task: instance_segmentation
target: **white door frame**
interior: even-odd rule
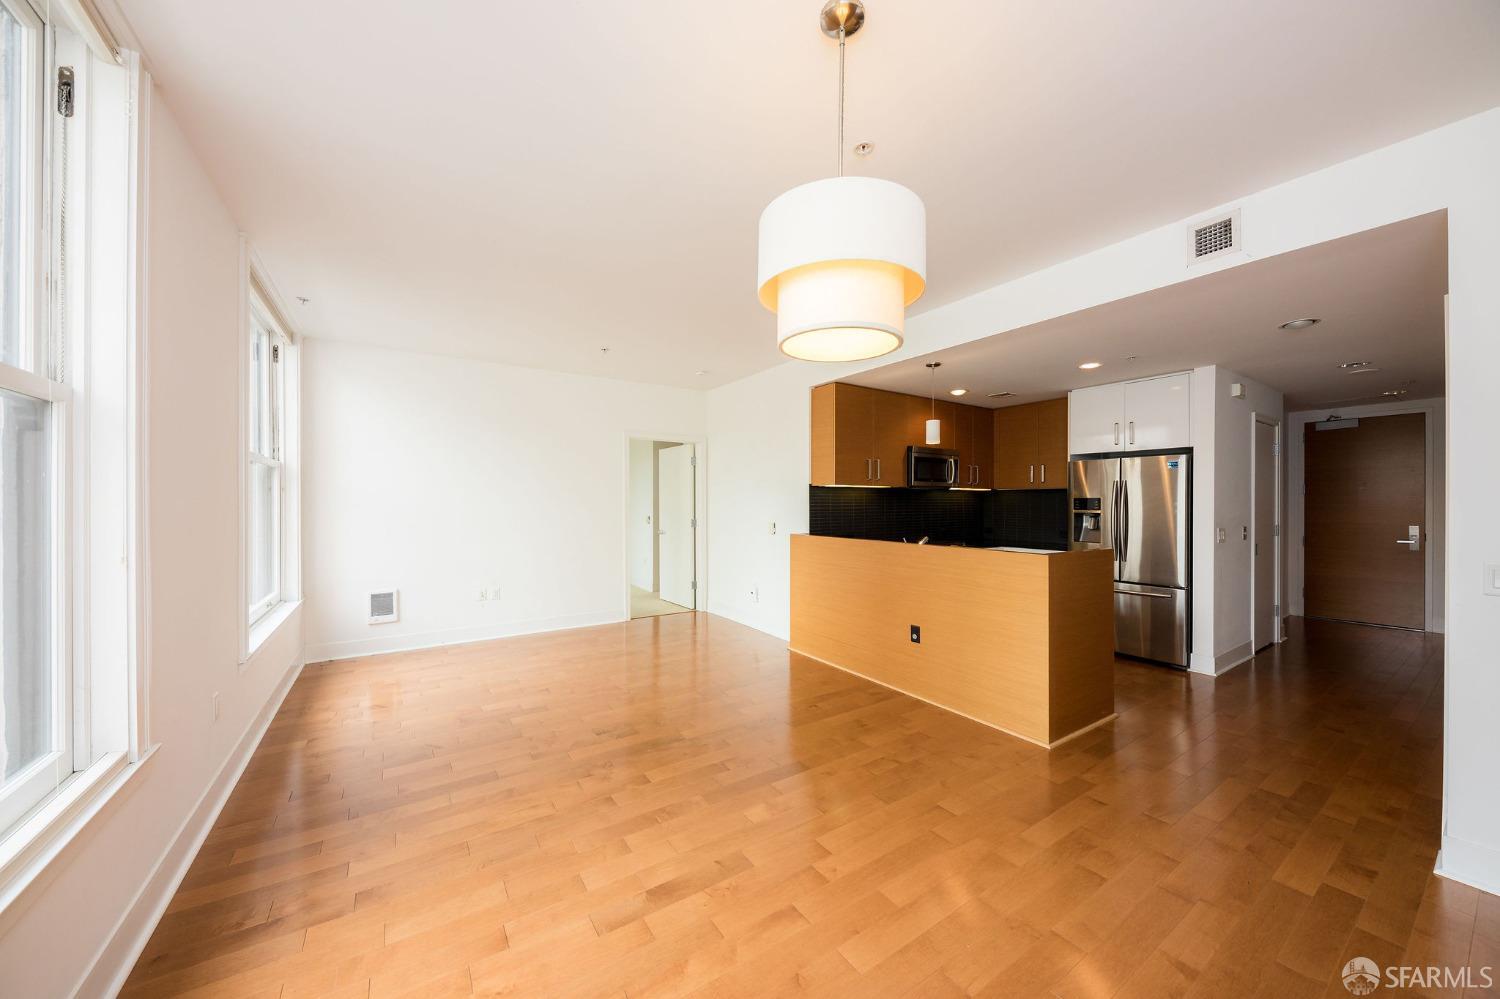
[[[1281,417],[1252,411],[1251,428],[1251,440],[1250,515],[1252,555],[1250,562],[1249,581],[1250,642],[1253,655],[1256,641],[1255,629],[1257,609],[1255,600],[1257,590],[1255,550],[1260,543],[1256,513],[1256,490],[1260,473],[1256,435],[1259,424],[1273,427],[1274,434],[1272,471],[1273,479],[1273,529],[1271,543],[1273,558],[1273,607],[1280,608],[1281,613],[1273,613],[1272,644],[1285,641],[1284,619],[1286,614],[1285,595],[1283,591],[1283,573],[1284,559],[1283,538],[1285,531],[1281,529],[1285,521],[1283,506],[1284,461],[1283,426]]]
[[[1305,459],[1304,437],[1306,424],[1323,420],[1333,413],[1346,418],[1361,418],[1418,413],[1424,414],[1425,475],[1425,528],[1424,569],[1426,578],[1424,624],[1425,630],[1439,633],[1445,630],[1442,593],[1443,581],[1443,546],[1446,541],[1444,502],[1446,485],[1444,455],[1446,399],[1435,398],[1405,402],[1349,406],[1336,406],[1287,414],[1287,465],[1289,477],[1289,510],[1287,535],[1294,543],[1289,546],[1289,600],[1283,606],[1287,613],[1304,615]]]
[[[655,441],[694,445],[696,460],[694,479],[695,489],[694,514],[696,525],[694,540],[696,589],[695,610],[706,610],[708,598],[707,565],[707,445],[706,436],[666,432],[630,431],[623,433],[620,444],[622,459],[620,486],[620,522],[621,530],[619,556],[621,592],[621,602],[618,620],[627,621],[631,619],[630,596],[629,536],[630,522],[630,445],[633,440]]]

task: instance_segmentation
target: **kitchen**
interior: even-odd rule
[[[837,381],[812,388],[809,534],[792,542],[792,649],[1043,745],[1053,746],[1113,718],[1113,660],[1116,651],[1185,669],[1189,644],[1189,373],[1087,388],[1066,396],[1007,406],[999,392],[995,408],[958,402],[968,389],[947,383],[937,399],[942,362],[927,361],[928,397]]]

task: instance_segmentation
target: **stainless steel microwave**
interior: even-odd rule
[[[951,488],[958,484],[957,479],[959,460],[958,452],[953,450],[925,447],[909,446],[907,450],[907,485],[913,488]]]

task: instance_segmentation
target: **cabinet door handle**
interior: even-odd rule
[[[876,458],[874,459],[875,473],[874,477],[875,481],[879,481],[882,477],[881,458]]]
[[[1129,420],[1128,427],[1128,442],[1131,446],[1135,444],[1135,439],[1134,422]]]
[[[1046,466],[1044,462],[1040,467],[1041,469],[1041,482],[1045,484],[1046,482]]]
[[[866,467],[867,471],[866,475],[867,481],[873,481],[873,458],[866,457]]]
[[[1028,483],[1035,483],[1035,465],[1028,465]]]
[[[1114,438],[1113,440],[1114,446],[1118,447],[1121,443],[1120,438],[1120,422],[1114,422]]]

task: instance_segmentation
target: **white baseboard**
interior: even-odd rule
[[[1254,654],[1252,643],[1246,642],[1223,653],[1218,654],[1211,658],[1196,653],[1190,654],[1190,672],[1206,676],[1217,677],[1253,658]]]
[[[114,997],[120,991],[257,747],[303,668],[303,660],[293,661],[275,691],[252,721],[214,779],[185,820],[97,954],[72,995],[76,997]]]
[[[760,615],[747,608],[722,602],[710,601],[708,612],[785,641],[790,641],[790,635],[780,633],[765,625],[763,621],[759,620]]]
[[[314,663],[395,652],[416,650],[476,642],[523,635],[619,622],[625,619],[617,613],[593,613],[499,624],[489,624],[416,633],[381,635],[365,638],[308,644],[304,650],[304,661]]]
[[[1449,835],[1443,835],[1434,873],[1445,878],[1456,881],[1495,895],[1500,895],[1500,849],[1459,839]]]

